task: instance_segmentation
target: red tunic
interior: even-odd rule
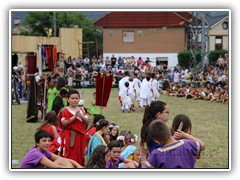
[[[54,137],[54,131],[52,127],[52,125],[48,124],[44,125],[41,129],[38,130],[44,130],[50,133],[51,137],[51,141],[53,141]]]
[[[84,158],[86,139],[85,141],[86,128],[84,124],[80,119],[76,118],[75,118],[73,122],[67,126],[64,126],[62,132],[60,133],[61,141],[61,149],[60,154],[65,157],[68,158],[72,159],[79,163],[80,165],[84,166]],[[71,113],[68,108],[65,108],[62,113],[62,118],[68,120],[75,115]],[[71,135],[71,130],[74,130],[75,132],[75,138],[73,147],[70,147]],[[86,115],[84,110],[81,106],[80,108],[80,112],[85,116]]]
[[[86,142],[86,148],[88,145],[88,143],[93,134],[96,132],[96,126],[95,128],[94,126],[90,128],[87,132],[85,136]]]
[[[56,138],[52,141],[50,146],[48,150],[49,151],[53,153],[57,152],[56,151],[60,146],[60,145],[59,141],[62,141],[58,139],[60,139],[60,137],[59,137],[57,138]]]

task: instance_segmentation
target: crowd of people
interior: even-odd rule
[[[78,91],[72,88],[68,89],[58,84],[65,79],[59,76],[56,86],[56,91],[60,91],[53,101],[48,101],[48,103],[52,102],[52,105],[48,104],[52,109],[48,109],[48,111],[44,118],[44,120],[37,129],[35,135],[35,146],[31,148],[21,162],[20,168],[107,168],[185,168],[194,168],[195,160],[200,156],[200,152],[205,149],[205,144],[197,138],[191,135],[191,122],[187,116],[183,115],[176,116],[173,124],[171,128],[167,127],[165,123],[169,117],[169,108],[167,104],[161,101],[151,101],[150,104],[144,104],[145,110],[143,117],[140,141],[137,136],[128,129],[119,132],[120,128],[117,124],[106,119],[104,115],[98,113],[97,109],[90,111],[80,103],[80,95]],[[162,159],[158,159],[154,153],[169,151],[171,157],[175,150],[176,145],[178,151],[187,152],[187,157],[185,153],[183,159],[176,154],[177,162],[172,164],[168,161],[161,162]],[[151,135],[152,131],[161,131],[165,134]],[[160,126],[150,124],[154,124],[155,120],[161,122]],[[152,125],[155,128],[161,128],[158,130],[155,129],[151,130]],[[163,153],[165,158],[170,155]],[[90,117],[94,118],[92,123]],[[178,128],[182,122],[182,127]],[[95,97],[95,93],[93,93],[93,98]],[[121,98],[123,104],[124,100]],[[94,101],[92,105],[94,108]],[[157,139],[161,137],[164,139]],[[67,102],[65,105],[65,99]],[[178,129],[175,128],[177,125]]]
[[[165,125],[169,118],[169,106],[164,102],[157,100],[161,93],[171,96],[183,97],[197,99],[203,99],[225,103],[228,103],[228,62],[227,55],[220,57],[216,64],[212,66],[206,65],[204,70],[200,71],[195,77],[190,69],[177,66],[172,70],[167,68],[165,64],[158,63],[153,68],[149,59],[145,61],[139,57],[136,61],[134,57],[128,58],[115,58],[113,54],[112,58],[94,58],[91,60],[86,58],[81,61],[69,58],[65,62],[66,72],[66,76],[62,77],[57,73],[52,76],[46,76],[47,82],[47,91],[48,95],[47,113],[44,118],[44,122],[40,125],[35,134],[35,146],[31,148],[22,161],[20,168],[123,168],[194,168],[195,160],[200,158],[201,151],[205,149],[205,143],[195,136],[191,135],[191,130],[192,126],[191,121],[186,115],[182,114],[177,115],[173,121],[172,128]],[[120,126],[114,122],[107,120],[97,107],[93,101],[91,107],[87,108],[81,103],[79,91],[73,88],[73,80],[77,73],[81,73],[80,77],[93,82],[97,72],[114,74],[114,83],[118,85],[120,103],[122,112],[126,112],[130,113],[135,110],[136,105],[145,109],[143,114],[142,125],[139,138],[128,129],[120,131]],[[94,101],[96,93],[93,93]]]
[[[60,74],[60,68],[64,73],[60,76],[63,76],[67,82],[67,87],[80,87],[81,85],[86,87],[89,84],[95,85],[95,78],[98,72],[113,74],[114,80],[113,85],[118,86],[120,81],[126,76],[125,72],[127,72],[129,78],[130,76],[129,87],[130,91],[136,91],[130,94],[133,96],[138,95],[134,100],[132,97],[132,102],[137,100],[140,101],[141,84],[145,89],[147,77],[150,77],[151,85],[151,90],[153,95],[153,99],[159,96],[157,92],[162,93],[172,96],[183,97],[197,99],[204,99],[212,102],[213,101],[225,103],[228,103],[228,54],[225,54],[219,57],[216,63],[211,65],[205,63],[204,69],[195,70],[188,67],[181,67],[177,65],[171,68],[167,66],[167,63],[156,61],[155,67],[148,57],[144,60],[140,57],[138,58],[132,57],[115,57],[113,54],[111,58],[107,57],[103,58],[102,56],[97,57],[93,56],[90,60],[88,57],[83,58],[72,58],[70,55],[66,60],[62,59],[59,60],[55,71],[56,76]],[[27,100],[27,95],[29,91],[29,78],[25,75],[23,67],[20,62],[19,66],[14,66],[13,71],[17,76],[18,88],[20,99]],[[141,102],[142,107],[146,102]],[[125,84],[121,84],[120,86],[125,86]],[[120,93],[124,96],[123,92]]]
[[[219,102],[224,104],[228,104],[228,91],[229,85],[228,74],[229,76],[228,67],[228,55],[225,53],[224,58],[220,55],[218,59],[216,64],[212,66],[206,65],[204,70],[199,70],[194,81],[193,78],[193,73],[188,69],[183,69],[181,73],[179,73],[178,69],[175,69],[173,75],[173,81],[165,81],[162,86],[165,93],[169,96],[184,97],[188,99],[196,99],[194,100],[201,99],[206,100],[210,102]]]
[[[79,92],[72,88],[68,93],[67,98],[68,106],[62,107],[58,114],[54,111],[48,111],[44,119],[37,129],[35,135],[35,144],[26,154],[21,163],[20,168],[99,168],[103,169],[114,168],[194,168],[195,160],[200,158],[201,151],[205,150],[205,144],[199,139],[191,135],[192,126],[191,121],[186,115],[182,114],[177,115],[173,120],[172,127],[165,125],[169,118],[169,108],[167,104],[161,101],[152,101],[150,105],[145,107],[145,111],[143,116],[140,139],[128,129],[120,131],[120,126],[106,119],[104,115],[100,114],[89,114],[86,108],[79,105],[80,97]],[[93,116],[93,122],[90,121],[90,116]]]

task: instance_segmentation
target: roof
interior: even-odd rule
[[[222,21],[228,18],[228,15],[221,15],[223,16],[210,17],[209,24],[211,28],[212,28]]]
[[[162,27],[183,27],[189,24],[192,17],[191,13],[185,12],[111,12],[106,15],[94,23],[94,26],[98,27],[119,28],[128,27],[126,28],[132,27],[136,28],[139,27],[143,28],[144,27],[155,27],[153,28]]]

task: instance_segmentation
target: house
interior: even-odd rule
[[[113,53],[117,57],[129,57],[134,56],[136,59],[140,57],[145,61],[148,56],[151,61],[154,66],[157,60],[168,65],[171,69],[178,64],[178,60],[177,55],[179,51],[183,51],[186,47],[186,28],[191,22],[192,15],[188,12],[169,12],[165,11],[155,12],[154,11],[150,12],[143,11],[143,12],[136,11],[138,12],[111,12],[107,14],[103,17],[95,22],[94,26],[102,29],[103,33],[103,57],[112,57]]]
[[[228,50],[229,46],[229,16],[227,15],[222,15],[224,16],[219,16],[211,18],[209,24],[210,26],[208,34],[209,38],[209,50],[212,51],[220,49]]]

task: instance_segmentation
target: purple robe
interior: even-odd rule
[[[194,167],[196,160],[196,156],[200,154],[201,150],[201,145],[197,142],[189,140],[183,139],[185,140],[180,140],[174,143],[167,146],[161,147],[152,151],[146,162],[146,167],[149,168],[194,168]]]

